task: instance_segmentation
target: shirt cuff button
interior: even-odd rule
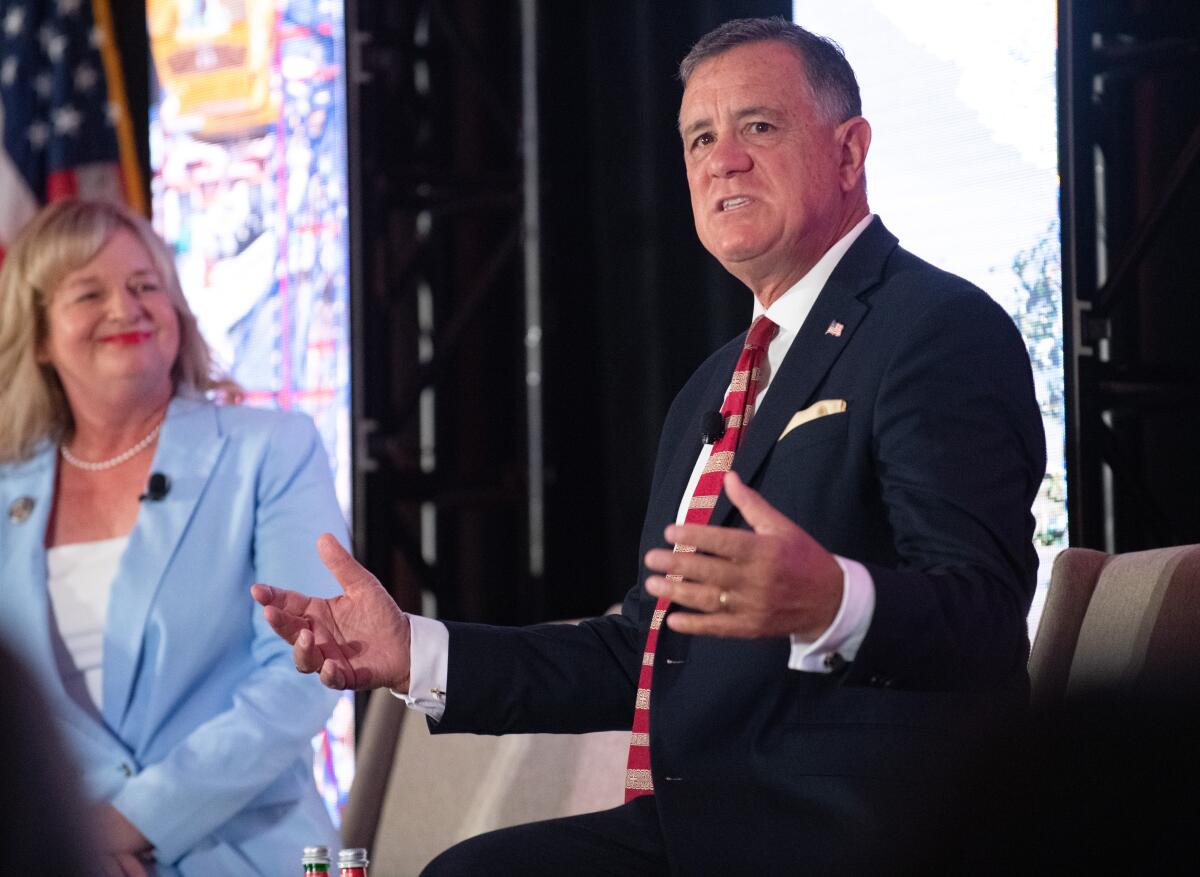
[[[845,659],[837,652],[833,652],[824,656],[823,660],[823,664],[825,668],[831,671],[837,671],[844,667],[846,663]]]

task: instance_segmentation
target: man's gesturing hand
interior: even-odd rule
[[[695,525],[669,526],[665,531],[668,542],[696,546],[696,553],[675,552],[665,549],[649,550],[644,561],[649,569],[659,574],[645,580],[648,592],[699,612],[676,612],[668,615],[667,626],[681,633],[750,638],[795,635],[813,642],[833,623],[842,600],[843,574],[835,558],[814,539],[731,472],[724,479],[725,491],[752,530]]]
[[[279,635],[293,645],[293,656],[297,669],[304,673],[318,672],[323,685],[337,690],[387,687],[407,693],[409,684],[410,627],[408,619],[373,575],[363,567],[329,534],[324,534],[317,540],[317,550],[322,561],[342,586],[344,594],[328,600],[256,583],[251,589],[252,597],[262,605],[265,619]]]

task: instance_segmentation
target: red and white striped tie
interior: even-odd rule
[[[735,452],[742,434],[752,416],[761,366],[767,346],[777,331],[777,325],[762,315],[752,324],[736,366],[721,412],[726,430],[714,446],[689,502],[684,523],[704,525],[708,523],[723,484],[724,475],[731,469]],[[655,607],[648,633],[640,671],[627,767],[625,800],[629,801],[641,795],[653,793],[649,741],[651,683],[657,638],[670,602],[660,597]],[[675,544],[675,552],[695,552],[695,546]],[[680,580],[681,576],[671,575],[668,579]]]

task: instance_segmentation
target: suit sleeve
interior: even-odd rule
[[[161,760],[147,766],[124,786],[111,803],[146,834],[161,861],[176,862],[202,839],[235,816],[310,751],[309,741],[327,719],[339,694],[323,688],[314,677],[296,673],[287,644],[274,634],[249,596],[247,582],[244,603],[220,611],[247,613],[253,620],[253,641],[247,644],[257,668],[232,691],[228,709],[203,721]],[[316,430],[307,419],[291,418],[275,423],[258,472],[253,541],[255,581],[300,582],[315,593],[333,595],[338,587],[318,560],[314,547],[315,537],[326,530],[343,536],[346,528],[333,492],[328,462]]]
[[[580,733],[627,728],[630,723],[637,676],[632,674],[637,628],[625,616],[613,615],[586,621],[578,625],[550,624],[524,628],[511,628],[473,624],[449,623],[450,641],[446,710],[440,722],[429,724],[432,732],[467,732],[493,734],[545,732],[556,733]]]
[[[1045,470],[1045,443],[1026,349],[1010,318],[984,294],[956,295],[911,318],[905,338],[894,348],[876,397],[873,428],[877,474],[900,563],[894,565],[866,564],[876,587],[876,608],[868,631],[846,680],[888,687],[930,690],[980,689],[1023,684],[1028,647],[1025,621],[1035,584],[1037,560],[1032,544],[1033,520],[1030,509]]]

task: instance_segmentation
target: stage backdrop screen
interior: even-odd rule
[[[1064,395],[1056,109],[1056,3],[1052,0],[796,0],[793,17],[802,26],[838,41],[855,69],[862,93],[863,112],[874,130],[866,168],[870,204],[908,250],[977,284],[1005,307],[1023,334],[1031,360],[1047,439],[1048,470],[1035,504],[1035,540],[1040,558],[1039,587],[1030,616],[1031,632],[1040,618],[1053,557],[1067,544],[1064,438]]]
[[[341,508],[349,521],[351,489],[346,141],[343,0],[147,0],[147,13],[152,55],[150,129],[154,224],[173,250],[185,294],[218,361],[245,390],[244,404],[303,411],[312,417],[324,441]],[[341,700],[325,732],[314,741],[317,781],[336,820],[345,799],[353,769],[353,707],[350,695]]]

